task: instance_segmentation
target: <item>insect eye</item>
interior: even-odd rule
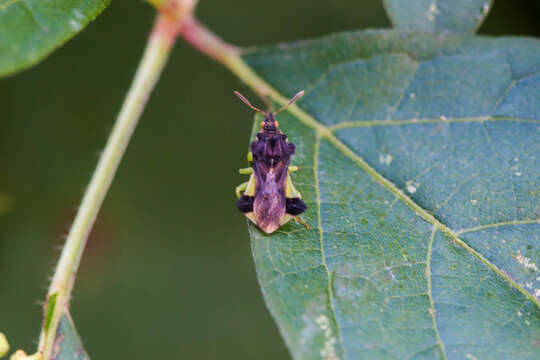
[[[278,127],[279,127],[279,124],[277,120],[275,120],[275,126]]]
[[[263,127],[264,127],[264,121],[261,121],[260,126]]]

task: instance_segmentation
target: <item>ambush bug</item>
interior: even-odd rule
[[[299,92],[283,107],[274,112],[270,111],[265,112],[253,106],[243,95],[236,91],[234,92],[248,107],[264,115],[264,120],[260,123],[261,129],[257,134],[255,139],[250,145],[250,151],[247,157],[251,167],[239,170],[240,174],[250,175],[249,180],[236,188],[236,194],[238,198],[237,207],[242,213],[265,233],[272,233],[292,219],[309,227],[304,221],[297,217],[307,209],[306,204],[302,201],[300,192],[294,187],[290,173],[298,170],[298,167],[290,165],[291,156],[295,153],[295,145],[289,142],[286,135],[278,129],[279,124],[275,119],[275,115],[292,104],[303,95],[304,91]]]

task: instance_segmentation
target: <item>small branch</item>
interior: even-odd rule
[[[198,50],[224,65],[256,93],[264,99],[269,96],[282,104],[286,104],[290,100],[283,97],[256,74],[241,58],[241,49],[224,41],[201,24],[192,16],[187,16],[179,29],[179,34],[189,43]]]
[[[198,50],[219,62],[223,63],[227,63],[233,58],[239,57],[241,52],[240,48],[227,43],[211,32],[201,24],[192,16],[188,16],[184,20],[180,29],[180,33],[184,38],[184,39]]]
[[[148,41],[146,49],[134,79],[107,143],[92,177],[69,233],[48,291],[45,307],[46,315],[39,342],[38,351],[43,354],[43,360],[49,360],[61,315],[68,310],[70,297],[75,277],[88,236],[123,155],[142,112],[158,78],[167,60],[177,32],[177,25],[167,16],[159,15]]]

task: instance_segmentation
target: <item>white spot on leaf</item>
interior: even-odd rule
[[[528,269],[535,270],[533,271],[538,272],[539,270],[537,266],[534,262],[531,262],[530,258],[526,257],[522,255],[520,250],[518,250],[515,258],[518,262],[520,264],[523,266]]]
[[[73,12],[74,16],[78,19],[80,20],[84,19],[84,15],[82,14],[80,10],[76,9],[74,9]]]
[[[320,326],[318,327],[323,331],[325,338],[325,342],[323,348],[320,352],[321,357],[326,360],[339,360],[336,353],[335,346],[336,342],[337,342],[336,338],[332,334],[332,329],[329,321],[326,315],[321,315],[316,319],[316,323]]]
[[[411,194],[413,194],[417,191],[417,187],[420,185],[417,183],[413,183],[413,181],[407,181],[406,183],[406,187],[407,191]]]
[[[427,11],[426,15],[429,21],[435,21],[436,16],[440,14],[440,12],[438,9],[436,4],[434,3],[432,3],[429,8],[428,13]]]
[[[69,22],[70,25],[73,30],[77,31],[81,29],[82,27],[81,23],[74,19],[71,19]]]
[[[388,267],[384,268],[387,270],[393,281],[396,281],[396,278],[393,272],[392,273],[392,268]]]
[[[379,161],[384,164],[388,166],[393,160],[393,156],[389,154],[383,155],[383,154],[379,156]]]

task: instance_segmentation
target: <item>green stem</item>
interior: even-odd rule
[[[186,16],[179,31],[184,40],[189,43],[198,50],[224,65],[227,68],[256,93],[263,98],[269,97],[281,105],[287,104],[290,99],[282,95],[265,81],[257,74],[243,61],[241,49],[224,41],[207,29],[192,16]],[[295,104],[288,108],[292,114],[302,118],[302,120],[322,134],[328,134],[329,130],[312,119],[303,115],[303,112]]]
[[[88,236],[107,192],[149,96],[164,67],[175,39],[176,27],[171,24],[171,20],[162,15],[159,15],[134,79],[107,143],[97,165],[69,233],[49,288],[45,308],[46,317],[40,337],[38,350],[43,354],[43,360],[49,360],[50,358],[58,326],[61,316],[68,311],[70,296],[74,283],[75,277]]]
[[[269,96],[273,98],[280,97],[279,93],[264,82],[241,58],[241,50],[235,46],[227,43],[211,32],[201,24],[194,18],[194,17],[190,16],[185,18],[179,32],[183,39],[198,50],[224,65],[226,67],[261,97]],[[285,104],[288,100],[289,99],[285,99]]]

